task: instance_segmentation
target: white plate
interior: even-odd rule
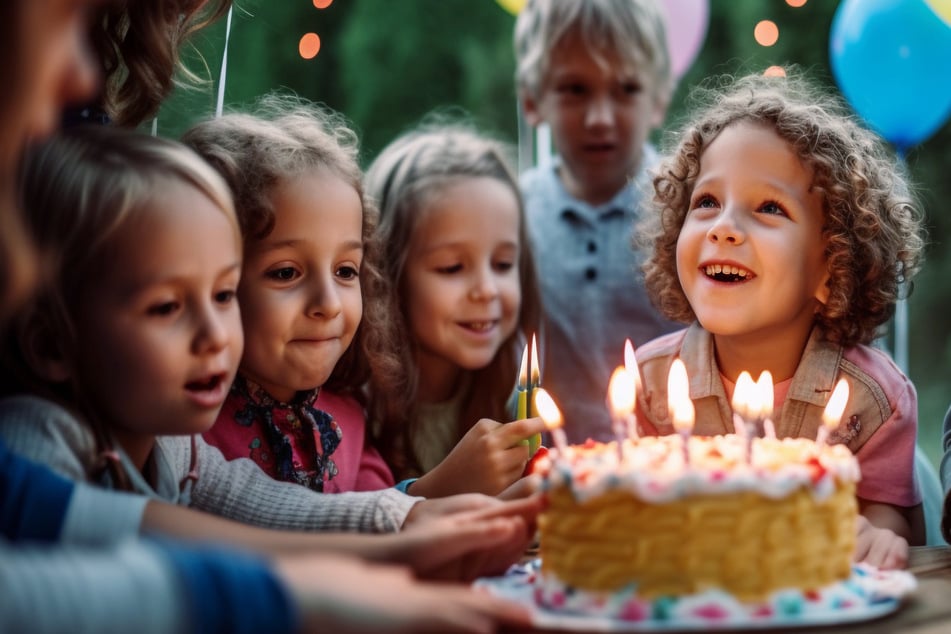
[[[636,609],[628,611],[629,620],[610,615],[596,616],[555,610],[539,605],[535,596],[551,598],[561,592],[560,586],[547,582],[540,583],[539,571],[540,559],[526,564],[513,566],[504,576],[478,579],[474,584],[500,596],[513,600],[530,608],[534,626],[538,628],[613,632],[644,632],[678,630],[752,629],[793,628],[858,622],[876,619],[896,611],[901,605],[902,599],[916,588],[915,578],[908,571],[881,571],[868,566],[856,565],[850,578],[807,595],[795,590],[777,592],[760,604],[742,604],[723,592],[711,591],[676,599],[662,599],[651,602],[606,597],[570,591],[570,600],[576,607],[592,600],[609,606],[634,605]]]

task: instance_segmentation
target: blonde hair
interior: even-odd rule
[[[419,465],[410,442],[416,431],[416,403],[418,383],[418,368],[413,347],[405,344],[409,326],[405,303],[400,300],[405,287],[404,275],[407,259],[407,246],[427,205],[449,186],[465,179],[485,177],[495,179],[510,188],[518,200],[519,220],[519,259],[517,265],[522,297],[517,329],[503,344],[493,360],[486,368],[473,372],[473,389],[462,404],[457,433],[457,441],[478,418],[506,419],[505,404],[513,389],[521,336],[537,331],[540,315],[540,300],[521,196],[511,164],[510,149],[505,144],[483,135],[463,124],[431,121],[404,135],[387,146],[369,168],[366,179],[367,191],[380,207],[379,239],[383,247],[382,269],[391,292],[392,327],[390,335],[397,362],[391,366],[386,392],[372,394],[371,415],[380,446],[398,477],[419,471]]]
[[[88,393],[77,369],[78,339],[74,318],[90,284],[94,284],[103,261],[112,255],[110,247],[119,232],[133,218],[150,208],[170,181],[188,184],[211,200],[233,224],[236,238],[239,231],[228,188],[218,174],[192,151],[177,142],[104,126],[87,126],[62,131],[27,153],[21,172],[20,190],[26,225],[39,249],[47,282],[32,303],[19,314],[13,336],[6,341],[3,354],[10,382],[3,387],[12,391],[29,391],[61,402],[81,415],[92,427],[102,452],[111,448],[106,426],[98,417],[101,408],[88,401]],[[56,385],[35,368],[23,346],[28,325],[43,325],[43,332],[54,339],[57,352],[71,369],[69,382]]]
[[[604,64],[606,54],[616,55],[624,62],[638,69],[646,68],[654,82],[650,89],[662,104],[668,104],[674,86],[663,15],[657,0],[528,0],[517,19],[514,35],[514,45],[516,60],[516,83],[520,92],[537,98],[543,90],[553,53],[566,36],[579,36],[596,60]]]
[[[363,399],[361,386],[372,378],[371,370],[379,349],[378,340],[387,320],[382,283],[377,266],[377,248],[373,238],[377,220],[376,209],[365,200],[363,189],[363,175],[358,162],[359,150],[358,137],[344,116],[327,108],[292,96],[273,94],[260,99],[247,113],[232,113],[196,124],[182,136],[183,142],[192,147],[224,177],[233,192],[237,213],[246,247],[268,236],[275,226],[275,210],[271,196],[279,184],[316,170],[325,170],[338,177],[354,189],[362,201],[362,234],[364,257],[359,276],[363,305],[363,315],[353,341],[336,365],[326,384],[326,388]]]
[[[822,231],[830,277],[828,302],[821,308],[815,319],[827,339],[845,346],[873,341],[880,327],[892,316],[902,283],[910,281],[920,267],[924,240],[922,215],[904,171],[880,138],[859,124],[840,99],[824,91],[790,68],[786,77],[766,77],[758,73],[737,79],[724,77],[696,90],[692,96],[700,106],[678,136],[679,141],[657,168],[654,179],[653,213],[646,214],[638,232],[640,246],[651,252],[644,266],[646,286],[653,302],[668,318],[691,323],[696,317],[680,285],[676,267],[676,243],[686,216],[703,153],[724,128],[742,122],[765,126],[786,141],[805,166],[814,171],[813,190],[822,193],[825,219]]]

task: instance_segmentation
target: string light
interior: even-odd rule
[[[305,59],[313,59],[319,52],[321,44],[319,36],[315,33],[310,32],[302,36],[299,43],[299,52],[301,57]]]

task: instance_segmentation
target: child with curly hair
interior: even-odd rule
[[[319,492],[368,491],[394,486],[393,475],[375,448],[367,441],[362,387],[371,379],[371,366],[379,364],[377,342],[386,323],[386,300],[371,238],[376,226],[376,210],[365,202],[356,134],[339,114],[292,97],[267,95],[247,113],[233,113],[197,124],[182,137],[225,178],[233,194],[245,249],[242,280],[238,290],[246,343],[239,372],[214,427],[205,434],[206,440],[220,448],[227,458],[249,457],[275,479],[297,483]]]
[[[858,458],[863,475],[857,491],[860,513],[856,559],[887,567],[904,565],[910,543],[924,543],[921,497],[914,469],[917,416],[915,387],[886,354],[870,345],[892,313],[904,285],[919,269],[923,240],[920,212],[905,175],[879,138],[859,125],[839,100],[826,94],[796,73],[782,79],[751,75],[711,90],[709,103],[697,111],[654,176],[653,214],[645,219],[643,237],[654,248],[644,268],[651,299],[668,317],[692,325],[643,345],[637,352],[644,383],[639,398],[639,420],[646,433],[668,434],[674,431],[667,412],[666,376],[674,358],[683,359],[690,377],[690,396],[697,410],[696,434],[711,435],[733,432],[729,399],[743,369],[755,376],[767,369],[775,379],[775,429],[778,437],[815,437],[821,424],[821,413],[839,377],[849,382],[852,392],[840,426],[828,441],[845,444]]]

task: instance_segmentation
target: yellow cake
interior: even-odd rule
[[[540,467],[551,502],[539,522],[542,583],[555,584],[569,595],[578,591],[610,594],[625,591],[645,600],[720,590],[745,602],[760,601],[774,591],[792,588],[806,592],[849,578],[855,538],[857,461],[844,445],[825,446],[806,439],[754,439],[749,462],[745,440],[737,435],[689,438],[689,464],[685,467],[682,439],[678,436],[652,437],[625,441],[622,459],[614,442],[573,446]]]

